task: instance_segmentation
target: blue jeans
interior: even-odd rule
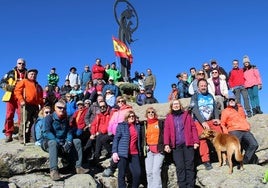
[[[125,176],[127,171],[128,166],[132,175],[132,188],[138,188],[140,183],[141,169],[140,160],[138,155],[131,155],[127,158],[119,156],[120,159],[118,163],[118,188],[126,188]]]
[[[161,168],[163,163],[164,157],[164,155],[160,153],[154,153],[150,151],[147,153],[147,157],[145,159],[145,163],[147,178],[147,183],[148,181],[147,187],[150,188],[162,188],[161,173]]]
[[[57,170],[58,168],[58,156],[61,155],[64,157],[66,157],[73,165],[74,163],[76,168],[83,166],[82,165],[82,150],[81,143],[80,139],[73,139],[73,144],[70,153],[67,154],[62,152],[61,146],[55,141],[57,140],[49,140],[47,144],[47,148],[44,148],[44,150],[49,152],[49,158],[50,166],[50,170]]]
[[[240,142],[242,147],[245,151],[243,163],[248,164],[252,158],[256,151],[258,147],[258,144],[253,134],[249,131],[231,131],[230,134],[234,135],[238,138]]]
[[[253,108],[257,108],[255,107],[260,106],[259,102],[259,98],[258,91],[259,90],[257,85],[254,86],[249,88],[247,88],[247,89],[251,104],[252,109]]]

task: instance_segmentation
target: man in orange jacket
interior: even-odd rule
[[[222,111],[221,118],[221,124],[224,133],[228,133],[236,136],[240,141],[242,147],[245,151],[245,153],[243,161],[244,164],[256,164],[258,163],[258,159],[254,152],[258,149],[258,144],[254,136],[250,131],[250,125],[246,118],[245,112],[243,106],[237,103],[236,102],[236,98],[234,94],[233,93],[229,93],[228,100],[228,106]]]
[[[32,69],[27,72],[27,77],[16,84],[14,92],[15,96],[17,99],[21,107],[21,118],[25,118],[24,121],[20,121],[21,123],[20,127],[19,128],[19,139],[20,143],[29,142],[30,140],[31,127],[35,121],[37,119],[39,110],[43,107],[43,90],[36,80],[38,72],[36,69]],[[23,136],[24,128],[25,130],[25,139]]]

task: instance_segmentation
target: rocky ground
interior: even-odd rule
[[[94,164],[87,163],[85,166],[90,168],[90,173],[83,175],[73,175],[68,171],[64,171],[64,167],[60,170],[66,176],[60,181],[52,181],[49,176],[48,159],[48,154],[35,145],[30,143],[25,146],[20,144],[15,140],[10,143],[5,143],[4,140],[0,140],[0,187],[10,187],[15,188],[19,187],[23,188],[48,187],[54,188],[95,187],[103,187],[116,188],[116,179],[117,171],[113,177],[106,178],[102,176],[102,172],[109,164],[109,159],[104,160],[101,164],[101,166],[94,166]],[[228,175],[228,166],[218,167],[216,162],[213,163],[213,169],[207,172],[202,165],[197,166],[197,179],[196,181],[197,187],[209,187],[213,188],[218,187],[224,188],[251,187],[257,188],[268,187],[268,185],[262,183],[262,180],[264,173],[268,168],[267,164],[268,158],[268,139],[267,135],[268,127],[268,115],[264,114],[265,115],[257,115],[249,119],[252,126],[252,131],[256,138],[260,146],[256,153],[259,158],[261,165],[244,165],[245,169],[242,171],[235,168],[233,174]],[[168,188],[178,187],[176,185],[175,165],[171,164],[168,169],[168,175],[169,179]],[[157,109],[160,117],[165,117],[169,107],[169,104],[156,104],[152,105]],[[144,117],[146,106],[140,107],[133,104],[135,111],[142,120]],[[187,105],[188,101],[184,101],[184,105]]]

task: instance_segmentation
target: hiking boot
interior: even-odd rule
[[[260,106],[256,106],[257,115],[258,114],[263,114],[263,113],[260,108]]]
[[[12,136],[6,136],[5,142],[7,143],[13,141],[13,140]]]
[[[50,172],[50,176],[53,181],[57,181],[61,179],[62,178],[59,173],[58,170],[51,170]]]
[[[204,165],[206,170],[211,170],[213,168],[210,162],[205,162]]]
[[[19,136],[19,142],[20,144],[24,144],[24,138],[21,136]]]
[[[85,174],[89,172],[89,169],[84,169],[83,167],[79,167],[77,168],[76,169],[76,173],[79,174]]]
[[[113,175],[113,173],[111,169],[109,168],[108,168],[104,170],[102,175],[104,176],[102,177],[109,177]]]
[[[255,108],[252,109],[253,115],[254,117],[257,113],[257,109]]]
[[[247,117],[250,118],[252,117],[252,115],[251,111],[247,111]]]

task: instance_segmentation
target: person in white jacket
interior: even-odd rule
[[[211,77],[207,79],[208,85],[208,89],[209,93],[211,93],[214,97],[218,107],[221,112],[223,110],[225,106],[224,103],[225,101],[228,97],[228,88],[226,80],[226,76],[222,74],[219,74],[219,71],[216,69],[212,69],[211,73],[212,75]]]

